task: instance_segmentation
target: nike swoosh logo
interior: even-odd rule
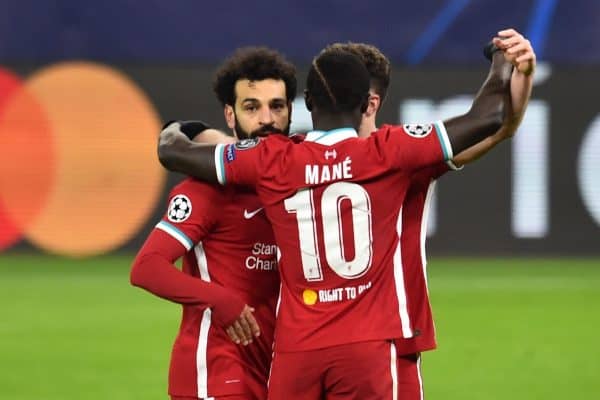
[[[247,212],[249,211],[245,209],[244,212],[244,218],[246,219],[250,219],[252,218],[261,211],[264,209],[262,207],[258,209],[250,212]]]

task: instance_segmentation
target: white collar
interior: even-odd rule
[[[306,135],[305,140],[306,141],[314,142],[325,145],[332,145],[349,138],[358,137],[357,131],[353,128],[345,127],[326,131],[316,130],[308,132]]]

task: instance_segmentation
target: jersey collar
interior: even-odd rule
[[[311,131],[306,134],[305,141],[315,142],[320,144],[327,145],[332,145],[349,138],[353,138],[358,137],[357,131],[353,128],[347,127],[325,131],[321,131],[319,130]]]

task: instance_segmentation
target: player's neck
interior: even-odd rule
[[[363,116],[358,132],[358,136],[361,137],[367,137],[377,130],[377,128],[375,120],[375,115],[368,117]]]
[[[359,126],[361,122],[357,119],[356,115],[344,113],[339,114],[319,113],[317,116],[317,113],[313,112],[313,129],[318,130],[327,131],[344,127],[352,127],[358,131]]]

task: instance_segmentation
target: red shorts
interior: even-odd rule
[[[267,394],[266,377],[258,377],[249,373],[244,376],[243,388],[238,393],[226,394],[219,394],[205,398],[211,400],[267,400]],[[198,397],[190,396],[170,395],[171,400],[193,400],[204,399]]]
[[[412,354],[410,355],[406,355],[398,356],[396,361],[397,369],[397,391],[396,389],[397,397],[392,398],[395,400],[424,400],[421,370],[421,361],[420,354]]]
[[[422,400],[421,380],[419,370],[419,357],[414,355],[398,357],[393,343],[389,341],[372,341],[337,346],[310,351],[283,353],[275,353],[273,360],[269,382],[269,400],[320,400],[381,399]]]
[[[245,381],[245,390],[244,394],[235,394],[209,397],[205,399],[208,400],[267,400],[267,389],[265,385],[264,379],[252,378],[250,373]],[[198,400],[202,398],[183,396],[176,396],[170,395],[171,400]]]

